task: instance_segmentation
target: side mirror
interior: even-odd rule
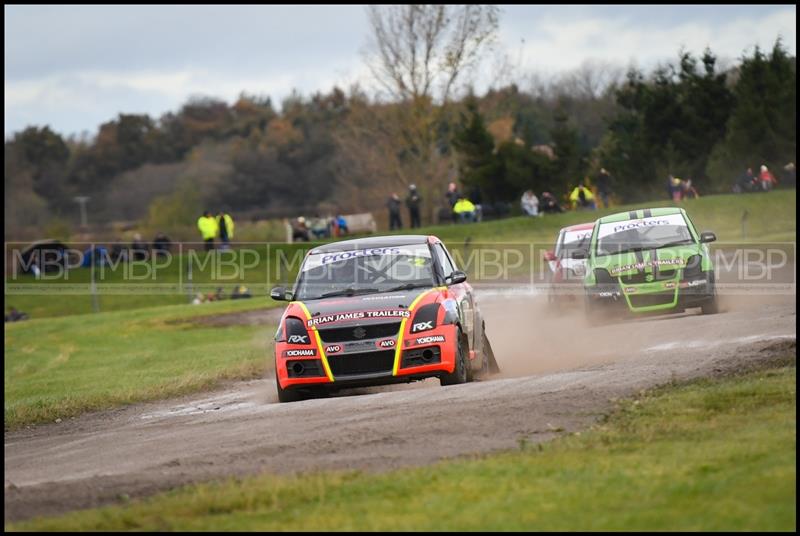
[[[283,287],[275,287],[270,291],[270,296],[273,300],[280,301],[289,301],[292,299],[291,292],[289,292]]]
[[[466,281],[467,277],[466,273],[462,271],[456,270],[449,276],[445,278],[445,283],[448,285],[452,285],[461,283]]]
[[[706,231],[701,233],[700,238],[700,242],[703,243],[707,243],[711,242],[716,241],[717,238],[714,232]]]
[[[544,254],[544,259],[547,261],[556,261],[557,259],[553,251],[546,251]]]

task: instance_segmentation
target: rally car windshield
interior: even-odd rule
[[[564,234],[562,243],[559,243],[555,253],[560,258],[572,258],[573,254],[579,251],[587,253],[589,249],[589,244],[591,237],[592,229],[577,231],[566,231]]]
[[[693,243],[694,240],[684,219],[680,213],[661,217],[655,217],[599,224],[596,254],[599,256],[619,254],[629,252],[647,250]]]
[[[434,273],[431,255],[429,247],[425,244],[394,247],[370,248],[349,251],[313,253],[306,258],[297,281],[294,299],[301,300],[309,300],[340,296],[347,296],[404,290],[420,287],[429,287],[434,285]]]

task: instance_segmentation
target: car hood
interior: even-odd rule
[[[413,301],[422,294],[430,291],[432,287],[395,292],[370,294],[348,297],[335,297],[323,299],[302,301],[315,324],[342,323],[368,321],[377,321],[400,320],[408,315],[408,310]]]

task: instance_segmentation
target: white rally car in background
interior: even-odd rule
[[[559,308],[568,303],[578,303],[578,298],[582,298],[582,282],[586,271],[588,252],[590,245],[594,222],[590,222],[565,227],[560,230],[553,250],[545,252],[544,257],[548,264],[547,282],[548,286],[548,302],[551,306]]]

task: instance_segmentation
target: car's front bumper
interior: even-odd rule
[[[623,312],[644,313],[678,310],[694,307],[699,307],[713,296],[712,284],[706,273],[689,279],[664,281],[634,285],[624,285],[620,283],[601,284],[586,288],[586,298],[589,302],[589,308],[594,309]]]
[[[455,366],[457,325],[439,325],[435,329],[411,335],[407,333],[397,338],[393,349],[352,352],[325,352],[326,348],[334,345],[317,344],[304,347],[306,351],[313,350],[313,355],[293,355],[298,348],[284,343],[276,343],[275,364],[278,381],[282,389],[288,389],[308,387],[344,388],[409,382],[453,372]],[[344,349],[349,344],[345,341],[340,346]]]

